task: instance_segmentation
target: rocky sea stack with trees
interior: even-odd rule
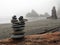
[[[33,18],[34,17],[39,17],[39,14],[34,10],[30,11],[32,12],[26,14],[27,19],[29,17]]]
[[[58,19],[56,10],[55,6],[53,6],[52,11],[50,12],[52,12],[50,17],[47,18],[49,19],[57,19],[57,17]]]

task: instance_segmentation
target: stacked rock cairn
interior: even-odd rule
[[[23,16],[20,16],[17,21],[17,17],[15,15],[12,17],[11,24],[12,22],[12,27],[13,31],[11,37],[13,39],[23,39],[24,37],[24,33],[26,32],[23,31],[25,26],[25,22],[23,18]]]

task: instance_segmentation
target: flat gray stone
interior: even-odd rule
[[[22,28],[13,28],[14,31],[20,31],[24,30],[25,27],[20,27]]]
[[[24,37],[24,35],[12,35],[11,38],[19,38]]]
[[[25,25],[13,25],[12,28],[16,28],[25,27]]]
[[[24,31],[15,31],[17,32],[12,32],[12,34],[16,34],[25,33]]]

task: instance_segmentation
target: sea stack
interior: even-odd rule
[[[52,10],[52,17],[53,19],[57,19],[57,16],[55,6],[54,6]]]
[[[50,17],[47,17],[47,19],[58,19],[56,9],[54,5],[51,12],[52,12],[52,13]]]
[[[23,39],[24,37],[24,31],[23,31],[25,26],[25,22],[23,18],[23,16],[20,16],[17,21],[17,17],[15,16],[13,16],[11,21],[12,25],[13,32],[12,33],[11,38],[14,39]]]

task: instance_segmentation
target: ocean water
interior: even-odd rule
[[[26,18],[29,20],[27,22],[37,21],[38,20],[43,20],[47,18],[45,17],[38,17],[36,18]]]
[[[0,20],[0,24],[9,23],[10,23],[11,19],[9,18],[3,18],[1,19]]]
[[[0,24],[11,23],[11,18],[7,18],[9,17],[5,18],[0,18]],[[39,20],[43,20],[47,18],[45,17],[40,17],[38,18],[25,18],[29,21],[26,22],[28,22]]]

